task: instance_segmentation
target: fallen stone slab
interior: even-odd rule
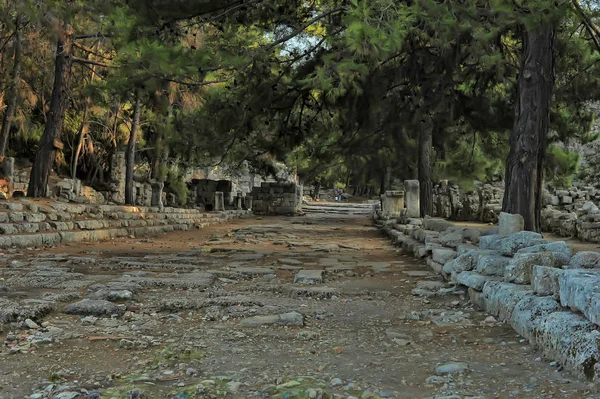
[[[571,312],[553,312],[542,318],[536,323],[535,329],[532,339],[532,343],[545,357],[555,360],[567,370],[575,374],[580,378],[595,381],[600,377],[600,350],[599,346],[600,334],[595,325],[581,316]]]
[[[478,255],[477,251],[469,251],[448,262],[443,266],[443,270],[444,274],[448,276],[454,273],[459,273],[472,270],[475,266],[477,261]]]
[[[566,260],[565,264],[569,263],[571,259],[572,255],[572,249],[566,242],[562,241],[558,241],[554,242],[535,245],[530,247],[521,249],[517,251],[517,255],[525,253],[539,253],[548,252],[555,253],[559,254],[562,259]]]
[[[257,327],[269,325],[294,326],[303,326],[303,322],[304,323],[302,314],[295,312],[283,313],[285,314],[276,315],[256,316],[244,319],[238,324],[242,327]]]
[[[278,259],[278,262],[282,264],[289,265],[302,265],[303,263],[303,262],[293,258],[280,258],[282,259]]]
[[[566,268],[571,269],[589,269],[600,268],[600,253],[593,251],[582,251],[573,256],[570,261]]]
[[[529,284],[531,281],[533,266],[540,265],[540,266],[559,267],[569,262],[569,258],[565,253],[553,252],[535,252],[533,253],[517,253],[506,267],[504,277],[507,282],[514,282],[518,284]]]
[[[535,245],[547,243],[547,241],[543,239],[541,235],[538,233],[527,231],[522,231],[511,235],[505,238],[501,242],[501,250],[504,256],[512,256],[522,249],[534,246]]]
[[[295,277],[294,283],[311,284],[318,284],[323,282],[323,270],[308,270],[299,270]]]
[[[468,364],[463,362],[457,362],[451,363],[446,364],[436,367],[435,373],[438,375],[451,375],[462,374],[466,373],[469,369]]]
[[[101,316],[122,315],[124,312],[124,308],[118,306],[111,302],[104,300],[97,300],[86,299],[70,304],[63,308],[62,313],[74,315],[89,316]]]
[[[442,232],[447,230],[448,228],[453,227],[452,223],[446,220],[437,218],[425,217],[422,222],[424,230],[429,230],[438,232]]]
[[[448,247],[455,248],[464,243],[464,239],[461,233],[459,232],[446,232],[448,233],[443,233],[439,235],[439,240],[441,244]]]
[[[468,293],[470,302],[475,306],[481,309],[485,309],[485,298],[482,292],[474,289],[472,288],[468,288]]]
[[[327,287],[295,287],[287,287],[283,289],[284,294],[285,292],[290,297],[303,297],[321,299],[331,299],[335,296],[339,295],[338,289]]]
[[[506,237],[496,234],[481,236],[479,242],[479,249],[484,250],[501,250],[502,240]]]
[[[6,299],[0,298],[0,324],[6,324],[12,322],[28,319],[37,320],[46,315],[52,312],[56,309],[56,303],[52,301],[33,299],[25,299],[19,302],[14,302]]]
[[[489,281],[485,283],[482,291],[485,299],[485,307],[487,312],[495,316],[501,321],[505,321],[510,320],[512,313],[518,302],[526,296],[531,296],[535,295],[529,286],[519,285],[508,283],[493,281]]]
[[[464,286],[474,289],[478,291],[482,291],[484,286],[486,282],[491,281],[498,281],[499,277],[487,276],[478,273],[473,271],[465,271],[460,273],[452,275],[452,280],[457,283]]]
[[[440,264],[436,262],[431,258],[428,258],[427,261],[427,265],[437,274],[442,274],[444,265]]]
[[[101,289],[87,295],[87,299],[100,300],[104,300],[112,302],[116,302],[132,300],[134,296],[133,292],[129,290],[119,290]]]
[[[491,276],[496,276],[503,277],[505,273],[505,270],[511,260],[510,258],[498,255],[481,255],[480,253],[475,270],[481,274]]]
[[[563,309],[557,301],[550,297],[526,296],[517,303],[512,313],[510,320],[510,324],[517,333],[523,337],[531,341],[533,338],[536,327],[541,318],[551,313],[563,310]]]
[[[536,266],[533,267],[532,272],[531,284],[533,289],[536,294],[541,295],[553,296],[556,300],[560,298],[559,287],[559,278],[563,271],[562,269],[544,266]]]
[[[457,257],[457,252],[453,250],[449,249],[441,248],[437,248],[432,250],[432,257],[434,261],[438,263],[443,265]]]
[[[600,270],[573,269],[569,269],[560,274],[559,279],[559,289],[560,301],[562,305],[576,311],[583,313],[590,322],[600,325]]]

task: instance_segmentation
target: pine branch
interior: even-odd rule
[[[90,48],[75,42],[73,42],[73,45],[78,48],[88,53],[101,58],[112,61],[113,59],[107,56],[100,54],[92,49]]]
[[[113,68],[117,68],[117,66],[112,65],[104,63],[91,60],[88,60],[77,57],[71,57],[72,61],[73,61],[80,64],[84,64]]]

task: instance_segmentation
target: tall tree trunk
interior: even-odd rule
[[[546,26],[524,32],[522,56],[515,119],[510,138],[510,150],[507,160],[503,212],[523,215],[525,222],[525,229],[531,231],[541,231],[540,215],[541,211],[543,173],[543,163],[545,158],[554,80],[554,54],[555,32],[553,28]]]
[[[91,100],[88,96],[85,101],[84,111],[83,113],[81,125],[79,131],[78,139],[78,143],[75,152],[73,156],[72,165],[72,178],[75,179],[77,175],[77,169],[80,155],[85,141],[85,137],[88,131],[89,125],[88,117]]]
[[[22,30],[22,17],[20,13],[16,17],[16,25],[14,48],[14,62],[7,93],[8,103],[5,111],[5,115],[0,132],[0,161],[4,158],[13,121],[16,112],[22,60],[22,41],[23,37]]]
[[[49,177],[55,157],[55,141],[59,139],[62,133],[70,80],[72,41],[72,33],[69,24],[65,23],[60,31],[57,43],[54,83],[49,110],[45,127],[31,172],[27,195],[34,198],[46,196]]]
[[[419,135],[418,171],[418,178],[420,186],[420,212],[422,217],[429,216],[433,216],[433,182],[432,161],[431,157],[433,141],[432,126],[429,124],[424,124],[421,128]]]
[[[126,174],[125,197],[125,203],[128,205],[134,205],[134,192],[133,182],[135,158],[135,153],[137,134],[139,129],[141,108],[141,99],[138,91],[136,91],[133,119],[126,154]]]

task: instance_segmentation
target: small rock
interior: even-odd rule
[[[23,324],[24,324],[25,327],[29,329],[39,329],[40,327],[39,325],[30,319],[26,319]]]
[[[343,381],[339,378],[334,378],[330,381],[330,385],[333,386],[339,386],[343,384]]]

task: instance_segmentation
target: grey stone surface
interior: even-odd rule
[[[517,303],[513,311],[510,319],[510,323],[514,330],[520,335],[532,341],[537,323],[540,321],[540,318],[554,312],[562,310],[560,305],[555,299],[548,297],[526,296]]]
[[[490,235],[481,236],[479,240],[479,248],[482,250],[500,250],[501,248],[502,241],[505,237],[495,234]]]
[[[453,275],[453,280],[457,283],[476,290],[481,292],[486,282],[491,281],[495,281],[496,277],[487,276],[471,271],[466,271]]]
[[[449,231],[451,232],[441,233],[439,237],[439,240],[441,244],[448,247],[455,248],[464,243],[464,239],[461,233],[459,232],[455,232]]]
[[[571,308],[573,310],[581,312],[588,320],[600,326],[600,270],[569,269],[560,274],[559,279],[559,287],[560,301],[563,306]]]
[[[420,185],[418,180],[408,180],[404,182],[405,188],[405,201],[406,211],[405,215],[409,218],[416,218],[420,217]]]
[[[541,266],[560,267],[569,262],[569,257],[565,256],[565,254],[556,252],[537,252],[533,253],[519,253],[515,255],[506,268],[504,276],[507,282],[514,282],[518,284],[529,284],[531,280],[533,266],[539,265]]]
[[[68,305],[61,311],[66,314],[88,316],[90,315],[95,316],[102,316],[121,315],[124,313],[124,309],[111,302],[104,300],[97,300],[85,299]]]
[[[527,248],[520,249],[516,254],[531,253],[553,252],[560,254],[561,258],[567,264],[570,260],[572,256],[572,250],[566,242],[562,241],[557,241],[555,242],[535,245]]]
[[[454,273],[458,273],[471,270],[475,267],[477,260],[478,252],[472,250],[465,253],[446,263],[443,268],[444,275],[450,275]]]
[[[538,295],[547,295],[552,296],[556,299],[560,299],[559,290],[559,278],[563,271],[562,269],[551,267],[535,265],[537,266],[533,266],[531,282],[532,288]]]
[[[245,319],[240,322],[240,326],[245,327],[257,327],[269,325],[296,326],[303,326],[303,322],[304,323],[302,314],[295,312],[283,313],[285,314],[276,315],[256,316]]]
[[[444,219],[434,218],[427,216],[423,219],[423,228],[426,230],[430,230],[438,232],[442,232],[454,226],[452,223]]]
[[[593,251],[583,251],[574,255],[571,259],[567,267],[567,268],[572,269],[589,269],[600,268],[600,253]]]
[[[468,364],[463,362],[457,362],[451,363],[446,364],[436,367],[435,371],[437,375],[447,375],[462,374],[466,373],[469,369]]]
[[[486,308],[487,312],[497,317],[499,320],[504,321],[510,320],[513,311],[518,302],[526,296],[531,296],[535,295],[529,286],[519,285],[493,281],[488,281],[485,285],[482,291],[484,295]]]
[[[444,248],[435,248],[432,252],[432,257],[434,261],[440,264],[444,265],[448,262],[452,260],[457,256],[457,252],[453,250]]]
[[[553,312],[542,318],[536,323],[532,343],[545,357],[556,360],[567,370],[574,373],[583,379],[596,380],[600,377],[600,349],[598,343],[600,339],[600,334],[595,325],[584,318],[571,312]]]
[[[499,216],[499,235],[503,236],[507,236],[524,230],[524,220],[522,216],[518,214],[512,214],[501,212]]]
[[[294,283],[314,284],[323,283],[323,270],[299,270],[294,279]]]
[[[502,240],[501,247],[503,254],[507,256],[511,256],[515,254],[520,250],[524,248],[531,247],[535,245],[546,243],[546,241],[542,239],[542,236],[538,233],[527,231],[523,231],[511,235]]]
[[[480,255],[477,261],[477,264],[475,270],[481,274],[492,276],[499,276],[503,278],[506,268],[512,259],[502,256],[498,255]]]

